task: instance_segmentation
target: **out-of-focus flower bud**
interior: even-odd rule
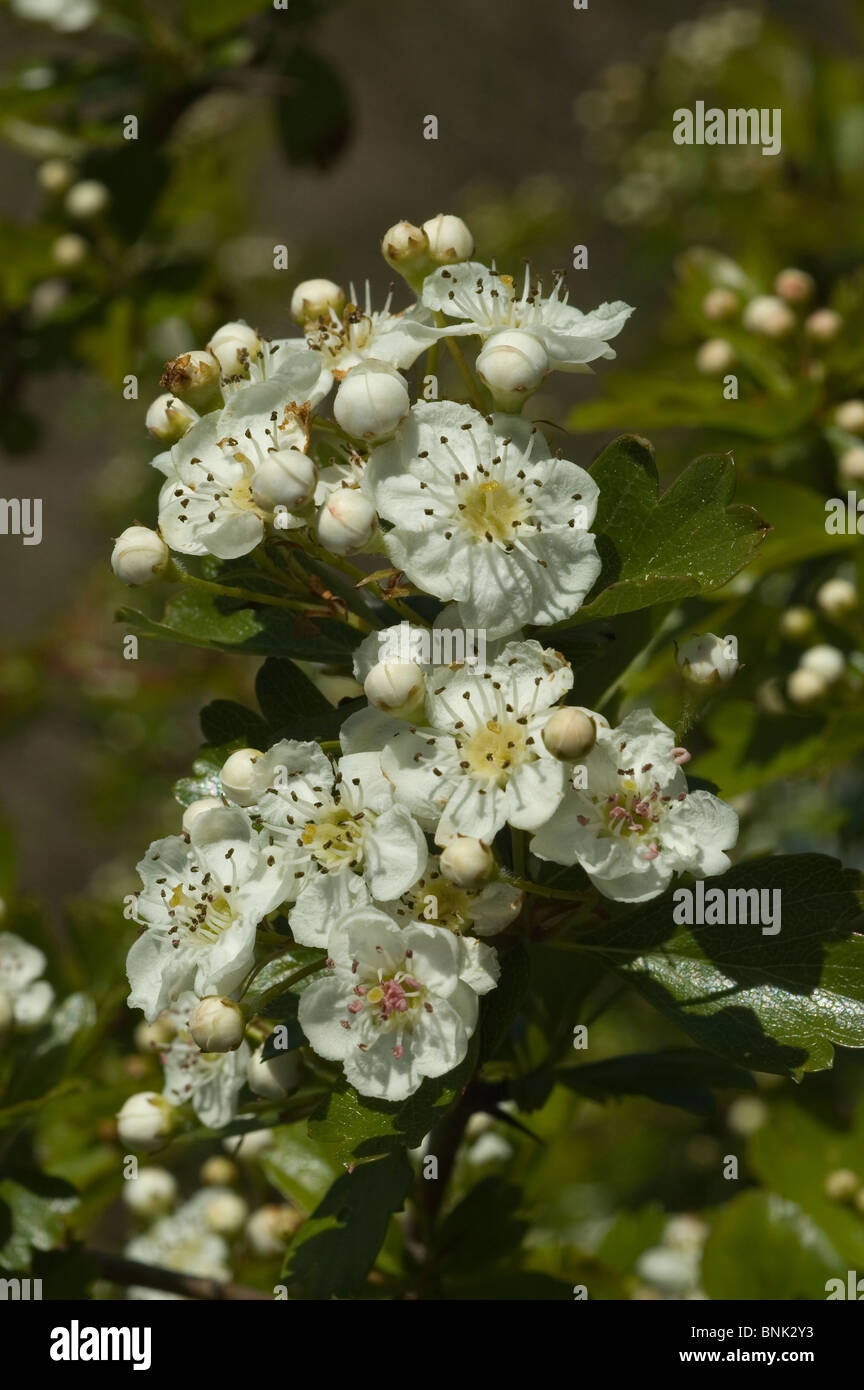
[[[794,268],[788,268],[779,273],[774,282],[774,289],[776,294],[789,303],[798,305],[804,303],[812,297],[815,289],[815,282],[812,276],[800,269]]]
[[[736,355],[733,347],[726,339],[714,338],[708,340],[701,345],[696,354],[696,367],[702,374],[720,374],[729,370],[735,363]]]
[[[252,1054],[247,1067],[247,1080],[250,1087],[256,1094],[266,1099],[277,1100],[283,1099],[297,1088],[300,1066],[296,1051],[277,1052],[274,1056],[264,1059],[262,1045]]]
[[[851,581],[841,578],[834,578],[827,581],[820,587],[815,596],[816,604],[828,617],[833,619],[842,617],[856,610],[858,606],[858,595],[856,587]]]
[[[828,684],[834,683],[842,677],[846,669],[846,656],[837,648],[828,644],[817,644],[807,650],[802,656],[799,664],[801,668],[817,675],[822,680]]]
[[[839,459],[838,468],[841,477],[847,481],[858,482],[864,480],[864,446],[855,446],[845,451]]]
[[[238,1179],[239,1173],[236,1164],[226,1157],[221,1155],[212,1155],[203,1164],[199,1175],[200,1181],[206,1186],[228,1187]]]
[[[852,399],[838,405],[834,412],[834,421],[839,428],[850,433],[857,434],[864,434],[864,401]]]
[[[286,1205],[269,1204],[256,1210],[249,1219],[246,1225],[246,1237],[255,1253],[262,1256],[273,1256],[281,1254],[288,1242],[302,1223],[302,1217],[296,1209]]]
[[[739,666],[736,641],[734,637],[721,638],[710,633],[691,637],[679,647],[677,661],[684,677],[696,685],[709,686],[728,683],[733,678]]]
[[[785,638],[794,642],[803,641],[813,633],[815,626],[815,617],[811,609],[800,606],[794,606],[785,611],[780,620],[780,631]]]
[[[143,1152],[156,1151],[165,1145],[179,1126],[180,1118],[176,1109],[160,1093],[145,1091],[133,1095],[127,1099],[117,1116],[118,1137],[122,1146]]]
[[[59,158],[53,158],[45,161],[39,166],[37,176],[39,184],[45,192],[54,195],[58,195],[64,192],[69,188],[75,177],[75,168],[69,161]]]
[[[166,1169],[159,1167],[149,1167],[141,1170],[136,1177],[128,1179],[124,1184],[122,1194],[124,1203],[138,1216],[151,1220],[168,1212],[174,1204],[177,1194],[177,1183],[173,1174]]]
[[[755,333],[772,338],[781,338],[791,332],[795,325],[795,316],[783,300],[775,296],[764,295],[756,297],[747,304],[742,319],[745,328]]]
[[[707,293],[702,303],[702,311],[706,318],[716,321],[721,321],[729,318],[737,312],[740,307],[740,297],[733,290],[723,287],[717,287]]]
[[[810,705],[820,700],[826,695],[828,687],[825,681],[815,672],[800,666],[789,675],[787,682],[787,694],[793,703],[801,705]]]
[[[78,220],[87,220],[99,216],[109,206],[110,196],[108,188],[102,183],[96,180],[82,180],[72,185],[65,197],[64,207],[69,216]]]
[[[53,243],[51,251],[52,258],[57,265],[64,269],[72,269],[80,265],[87,257],[89,250],[89,243],[80,235],[71,232],[62,235]]]
[[[840,332],[843,326],[843,320],[837,312],[829,308],[821,308],[810,314],[806,319],[804,325],[805,332],[809,338],[816,342],[829,342],[834,340]]]

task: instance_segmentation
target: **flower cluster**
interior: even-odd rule
[[[186,806],[180,832],[154,843],[139,865],[141,887],[126,909],[142,931],[129,953],[130,1005],[142,1009],[165,1068],[164,1092],[131,1096],[118,1120],[121,1140],[144,1150],[161,1147],[189,1106],[204,1125],[221,1128],[243,1103],[244,1090],[280,1102],[303,1083],[308,1054],[280,1050],[264,994],[250,988],[279,938],[298,951],[296,1020],[311,1049],[364,1095],[398,1103],[466,1059],[483,998],[499,981],[498,937],[517,931],[535,884],[524,876],[527,855],[584,870],[583,887],[630,904],[661,894],[675,873],[713,874],[725,869],[738,826],[733,812],[708,791],[689,790],[682,767],[688,755],[648,709],[632,710],[617,727],[578,700],[578,674],[542,633],[576,614],[602,570],[593,533],[599,491],[589,472],[554,449],[521,408],[551,370],[577,371],[614,354],[609,344],[632,310],[618,302],[585,314],[569,305],[560,280],[549,294],[469,259],[474,243],[465,224],[447,214],[418,227],[401,222],[384,236],[384,256],[416,294],[414,305],[397,314],[323,279],[300,284],[291,303],[303,336],[267,341],[245,323],[225,324],[207,345],[169,363],[146,423],[164,448],[152,462],[163,475],[157,533],[133,526],[115,544],[114,571],[131,584],[162,574],[207,586],[243,555],[262,568],[257,599],[316,611],[354,624],[353,676],[366,697],[326,744],[287,733],[265,748],[232,746],[206,797]],[[424,352],[433,382],[442,344],[471,385],[471,399],[412,399],[405,373]],[[436,638],[482,636],[481,660],[462,643],[443,652]],[[464,339],[477,339],[476,376],[461,353]],[[216,584],[213,591],[256,600],[256,593]],[[318,413],[333,389],[332,416]]]

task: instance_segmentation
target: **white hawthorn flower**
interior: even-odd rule
[[[262,823],[262,836],[277,848],[285,862],[285,898],[293,902],[319,874],[363,874],[375,899],[394,899],[420,876],[426,864],[427,848],[424,836],[408,809],[395,803],[393,789],[382,776],[377,755],[372,752],[341,757],[335,768],[316,743],[287,740],[277,743],[255,763],[252,782],[258,798],[249,812]],[[318,936],[312,941],[296,936],[308,945],[324,944]]]
[[[588,315],[569,305],[562,277],[556,279],[551,294],[544,296],[540,285],[532,285],[527,267],[521,297],[517,292],[513,277],[499,273],[480,263],[471,261],[440,269],[425,279],[421,301],[430,309],[462,321],[451,333],[479,335],[483,341],[505,330],[520,330],[536,339],[547,355],[551,369],[570,371],[585,371],[586,364],[599,358],[614,358],[616,354],[608,344],[623,328],[634,308],[623,302],[604,303]]]
[[[428,311],[418,304],[399,314],[390,313],[391,295],[387,298],[383,310],[372,310],[370,288],[367,282],[364,307],[359,307],[354,286],[350,286],[351,300],[340,313],[332,307],[318,319],[306,321],[305,340],[284,340],[283,348],[302,353],[306,347],[319,355],[322,380],[340,380],[352,368],[371,358],[401,370],[410,367],[421,354],[448,331],[435,326]]]
[[[22,18],[31,22],[48,24],[58,32],[72,33],[80,31],[89,26],[99,12],[99,7],[95,0],[11,0],[11,10]]]
[[[127,1258],[146,1264],[188,1275],[223,1281],[231,1279],[228,1245],[222,1236],[209,1229],[202,1220],[200,1211],[187,1203],[176,1212],[157,1221],[144,1233],[132,1239],[123,1250]],[[135,1301],[185,1301],[182,1296],[141,1286],[130,1286],[126,1298]]]
[[[498,964],[493,950],[476,941],[471,949],[459,936],[428,923],[413,922],[400,929],[385,912],[362,908],[331,932],[328,944],[332,973],[311,983],[300,998],[299,1022],[315,1051],[324,1058],[342,1061],[347,1079],[361,1094],[401,1102],[419,1088],[424,1078],[445,1075],[463,1060],[479,1017],[479,995],[495,986]]]
[[[1,932],[0,937],[0,993],[7,1007],[4,1012],[12,1014],[11,1022],[20,1030],[28,1030],[37,1027],[47,1018],[54,1001],[54,990],[48,982],[39,978],[45,970],[46,958],[42,951],[13,933]]]
[[[469,406],[445,401],[416,404],[393,440],[373,452],[362,484],[380,516],[394,524],[384,539],[389,557],[418,587],[442,599],[457,601],[463,626],[485,629],[489,639],[504,636],[527,624],[553,624],[575,614],[601,570],[594,539],[587,529],[595,516],[598,489],[589,474],[575,464],[552,455],[542,434],[527,422],[510,416],[483,417]]]
[[[239,985],[253,962],[257,924],[286,897],[287,864],[284,858],[252,826],[245,811],[224,807],[199,813],[187,834],[157,840],[137,867],[143,886],[132,902],[132,918],[146,928],[129,950],[127,968],[131,989],[128,1006],[142,1009],[148,1023],[189,988],[200,997],[216,993],[230,994]]]
[[[159,496],[159,527],[170,549],[186,555],[212,554],[222,559],[236,558],[253,550],[264,537],[265,522],[274,520],[269,491],[274,487],[273,462],[292,465],[295,452],[305,450],[309,432],[303,413],[290,404],[269,415],[258,413],[250,394],[236,396],[222,412],[213,412],[202,419],[175,444],[168,455],[159,455],[153,462],[166,476]],[[281,529],[302,526],[303,521],[286,512],[278,518]]]
[[[616,729],[599,728],[597,743],[584,760],[586,788],[570,787],[555,816],[542,826],[531,842],[531,852],[539,858],[566,865],[580,864],[596,888],[605,896],[625,902],[644,902],[664,892],[675,873],[689,872],[701,878],[721,873],[730,866],[725,851],[736,843],[738,818],[729,806],[705,790],[688,791],[682,764],[690,758],[684,749],[675,747],[673,733],[646,708],[630,713]]]
[[[190,1021],[198,1003],[197,995],[190,991],[180,996],[171,1012],[176,1031],[170,1045],[161,1055],[164,1072],[163,1096],[175,1106],[190,1104],[201,1123],[211,1129],[221,1129],[236,1116],[238,1096],[244,1085],[251,1049],[245,1041],[231,1051],[203,1053],[192,1036]]]
[[[464,667],[448,674],[427,697],[428,728],[407,728],[391,737],[381,753],[381,769],[395,788],[397,799],[444,845],[460,834],[490,842],[505,823],[521,829],[538,829],[555,811],[566,789],[566,766],[545,747],[541,732],[551,710],[572,686],[573,674],[564,657],[531,641],[509,644],[485,672],[476,674]]]

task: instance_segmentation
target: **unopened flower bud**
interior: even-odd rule
[[[247,1066],[247,1080],[250,1087],[258,1096],[275,1101],[283,1099],[297,1087],[300,1067],[298,1056],[295,1051],[283,1051],[264,1059],[262,1045],[252,1055]]]
[[[53,261],[63,269],[72,269],[81,264],[87,256],[89,249],[89,243],[80,235],[71,232],[62,235],[56,239],[52,246],[51,252]]]
[[[267,454],[253,475],[252,484],[252,494],[255,501],[267,511],[281,505],[291,511],[299,509],[306,505],[313,497],[318,475],[314,461],[299,449],[291,447],[275,450]]]
[[[815,342],[829,342],[834,340],[842,330],[843,320],[837,312],[829,308],[821,308],[810,314],[806,319],[804,324],[805,334]]]
[[[823,681],[828,684],[834,683],[842,677],[846,669],[846,656],[837,648],[828,644],[817,644],[807,650],[800,659],[800,668],[808,671],[816,675]]]
[[[774,282],[775,293],[790,304],[801,304],[810,299],[815,289],[815,282],[812,276],[805,271],[795,268],[790,268],[782,271],[778,274]]]
[[[726,339],[714,338],[708,340],[701,345],[696,354],[696,367],[702,374],[720,374],[729,370],[735,363],[736,355],[733,347]]]
[[[516,405],[540,385],[549,369],[549,360],[545,348],[533,335],[519,330],[507,330],[492,334],[476,358],[476,371],[502,405]]]
[[[717,287],[707,293],[702,303],[702,311],[706,318],[717,321],[727,319],[737,312],[740,306],[740,298],[735,292],[725,287]]]
[[[242,806],[251,804],[257,800],[258,793],[255,783],[255,764],[263,755],[262,751],[252,748],[245,748],[236,751],[229,756],[221,770],[221,781],[224,793],[229,799]]]
[[[850,433],[859,434],[864,433],[864,401],[856,399],[851,399],[837,406],[834,413],[834,421],[839,428]]]
[[[862,1184],[856,1173],[849,1169],[837,1169],[828,1174],[825,1180],[824,1189],[826,1196],[837,1201],[852,1201]]]
[[[274,1145],[274,1131],[266,1127],[258,1130],[246,1132],[239,1139],[235,1138],[223,1140],[223,1147],[229,1150],[234,1158],[244,1163],[252,1163],[263,1153]]]
[[[249,1219],[246,1225],[246,1237],[256,1254],[263,1256],[274,1256],[282,1253],[291,1237],[295,1233],[302,1221],[300,1213],[290,1206],[284,1205],[270,1204],[257,1209]]]
[[[110,201],[109,189],[102,183],[96,180],[82,180],[72,186],[66,195],[64,206],[69,216],[81,220],[93,218],[104,212]]]
[[[111,557],[111,565],[115,576],[125,584],[133,587],[145,585],[152,582],[164,572],[170,560],[170,551],[162,537],[155,531],[145,527],[135,525],[126,529],[115,542]]]
[[[262,356],[263,346],[260,336],[249,325],[241,321],[232,321],[219,328],[213,336],[206,348],[217,360],[223,376],[230,379],[249,376],[250,365]]]
[[[795,316],[783,300],[775,296],[763,295],[752,299],[745,308],[742,321],[745,327],[751,331],[770,338],[780,338],[786,336],[795,327]]]
[[[154,1151],[164,1146],[178,1127],[180,1120],[177,1110],[161,1095],[152,1091],[144,1091],[133,1095],[128,1098],[117,1115],[117,1126],[119,1142],[125,1147],[144,1152]]]
[[[840,618],[856,610],[858,606],[858,595],[856,587],[851,581],[841,578],[834,578],[825,582],[818,590],[815,597],[817,606],[830,618]]]
[[[422,228],[428,240],[431,259],[438,265],[450,264],[470,259],[474,249],[474,239],[469,229],[463,220],[455,215],[439,214],[424,223]]]
[[[176,1033],[176,1025],[168,1012],[159,1015],[150,1025],[142,1021],[136,1027],[134,1036],[136,1047],[142,1052],[155,1052],[160,1051],[169,1046]]]
[[[554,712],[543,728],[542,739],[548,751],[555,757],[564,761],[575,761],[587,756],[596,743],[597,727],[593,719],[576,707],[563,706]]]
[[[205,1053],[222,1053],[235,1050],[243,1040],[245,1032],[245,1016],[239,1004],[227,997],[213,995],[202,998],[192,1012],[189,1021],[190,1032],[197,1046]]]
[[[220,1155],[212,1155],[202,1165],[199,1176],[201,1183],[207,1186],[228,1187],[238,1179],[239,1173],[236,1165],[230,1158]]]
[[[739,666],[736,641],[734,637],[721,638],[709,633],[692,637],[682,644],[677,653],[677,662],[685,678],[697,685],[707,686],[728,683],[734,676]]]
[[[422,669],[414,662],[381,661],[371,668],[364,682],[364,691],[369,704],[380,710],[398,717],[406,717],[419,712],[425,698],[425,685]]]
[[[192,802],[185,808],[182,818],[182,829],[188,833],[191,829],[193,823],[197,817],[205,811],[222,808],[224,804],[218,797],[205,797]]]
[[[216,403],[219,392],[220,364],[214,354],[205,350],[192,350],[173,359],[166,364],[160,383],[167,392],[178,396],[199,408],[212,402]]]
[[[787,694],[793,703],[801,705],[808,705],[817,702],[827,693],[828,687],[825,681],[815,672],[800,666],[789,675],[787,682]]]
[[[229,1190],[215,1192],[204,1204],[204,1220],[209,1230],[219,1235],[230,1238],[239,1234],[248,1218],[249,1210],[247,1203],[240,1195]]]
[[[346,296],[340,286],[327,279],[319,278],[301,282],[292,293],[290,312],[295,321],[302,325],[316,321],[322,317],[329,317],[331,310],[340,316],[345,306]]]
[[[429,240],[425,231],[407,221],[402,221],[393,225],[384,235],[381,246],[382,254],[387,262],[402,273],[416,269],[422,270],[432,265],[430,254]]]
[[[341,487],[335,490],[320,511],[317,524],[318,538],[324,548],[337,555],[346,555],[361,549],[369,542],[377,527],[377,517],[372,503],[357,488]]]
[[[393,434],[410,409],[410,397],[406,381],[395,368],[374,360],[368,360],[350,370],[339,386],[334,400],[333,413],[339,425],[351,436],[368,440],[380,440]]]
[[[124,1183],[122,1193],[123,1201],[136,1215],[148,1219],[154,1219],[170,1211],[176,1199],[177,1193],[177,1183],[172,1173],[166,1169],[159,1167],[142,1168],[137,1176],[129,1179]]]
[[[791,641],[802,641],[812,634],[815,627],[815,617],[811,609],[800,606],[794,606],[785,611],[780,620],[780,631],[785,638]]]
[[[156,398],[148,408],[145,419],[145,426],[150,434],[161,443],[169,445],[180,439],[200,418],[195,410],[175,396],[167,393]]]
[[[855,446],[845,451],[839,459],[838,468],[840,475],[844,480],[858,482],[864,480],[864,446]]]
[[[15,1020],[13,1003],[9,994],[4,990],[0,989],[0,1046],[10,1037],[14,1027]]]
[[[440,858],[440,868],[445,879],[461,888],[470,889],[478,887],[489,878],[494,868],[494,858],[490,849],[482,840],[467,836],[458,836],[443,849]]]
[[[71,184],[75,176],[74,166],[67,160],[59,158],[54,158],[44,161],[39,167],[37,175],[39,184],[45,192],[55,195],[65,192]]]

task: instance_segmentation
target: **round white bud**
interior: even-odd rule
[[[208,810],[222,808],[224,804],[218,797],[203,797],[189,804],[184,810],[182,818],[182,829],[188,833],[191,829],[192,824],[199,815]]]
[[[339,386],[333,403],[333,413],[340,427],[353,437],[369,440],[380,440],[393,434],[410,410],[410,397],[406,381],[396,369],[374,360],[369,360],[351,369]]]
[[[194,403],[208,402],[216,396],[220,379],[220,363],[213,353],[205,350],[192,350],[173,359],[166,364],[160,384],[169,392]]]
[[[864,432],[864,401],[852,399],[838,405],[834,412],[834,421],[839,428],[850,433],[860,434]]]
[[[207,350],[217,359],[223,376],[227,378],[245,377],[249,375],[250,365],[262,355],[263,345],[260,337],[249,325],[241,321],[234,321],[221,326],[214,334],[207,346]]]
[[[239,1176],[237,1166],[227,1157],[220,1155],[212,1155],[202,1165],[199,1176],[201,1183],[207,1186],[227,1187],[236,1181]]]
[[[544,745],[553,756],[563,761],[575,761],[584,757],[590,752],[596,742],[597,728],[595,721],[579,708],[564,706],[554,712],[543,728],[542,737]]]
[[[72,185],[66,195],[64,205],[69,216],[82,221],[99,216],[109,206],[110,196],[108,188],[102,183],[96,180],[83,180]]]
[[[160,1015],[150,1024],[142,1021],[136,1027],[134,1035],[136,1048],[143,1052],[155,1052],[160,1051],[168,1047],[176,1034],[176,1028],[173,1020],[167,1012]]]
[[[314,461],[299,449],[292,447],[275,450],[267,454],[253,475],[252,484],[252,495],[257,504],[267,510],[271,510],[280,505],[292,511],[305,506],[313,497],[318,475]]]
[[[815,617],[811,609],[801,606],[794,606],[785,611],[780,620],[780,630],[782,635],[790,641],[801,641],[808,637],[813,631],[815,626]]]
[[[53,158],[45,161],[40,165],[37,174],[38,181],[43,190],[50,194],[55,195],[65,192],[74,179],[75,171],[74,167],[69,161],[59,158]]]
[[[164,1146],[178,1127],[179,1115],[175,1108],[161,1095],[152,1091],[144,1091],[128,1097],[117,1116],[118,1139],[123,1146],[143,1152],[154,1151]]]
[[[852,1201],[862,1184],[856,1173],[849,1169],[837,1169],[828,1174],[824,1183],[824,1191],[829,1198],[839,1201]]]
[[[389,714],[399,716],[418,711],[425,698],[425,684],[422,670],[415,662],[381,661],[371,668],[364,682],[364,692],[370,705]]]
[[[238,1193],[228,1190],[213,1193],[204,1205],[204,1220],[210,1231],[228,1238],[239,1234],[248,1218],[249,1210],[247,1203]]]
[[[263,755],[262,751],[252,748],[243,748],[229,755],[221,770],[221,782],[225,796],[240,806],[253,804],[257,799],[254,769],[257,762]]]
[[[740,306],[740,298],[735,292],[725,287],[717,287],[707,293],[702,303],[702,311],[706,318],[716,321],[727,319],[737,312]]]
[[[256,1210],[249,1219],[246,1225],[246,1238],[256,1254],[263,1256],[273,1256],[283,1253],[286,1245],[301,1223],[300,1213],[286,1205],[269,1204]]]
[[[136,1177],[128,1179],[124,1184],[122,1193],[123,1201],[136,1215],[149,1219],[153,1219],[168,1212],[174,1204],[177,1194],[177,1183],[173,1174],[166,1169],[159,1167],[149,1167],[141,1170]]]
[[[696,355],[696,362],[697,370],[704,374],[720,374],[726,372],[734,365],[736,358],[735,350],[727,340],[719,338],[706,340],[699,348]]]
[[[780,338],[791,332],[795,325],[795,316],[783,300],[775,296],[761,295],[751,300],[745,308],[742,321],[745,327],[751,331],[770,338]]]
[[[794,704],[808,705],[821,699],[827,692],[827,684],[817,673],[800,666],[789,675],[787,682],[787,694]]]
[[[494,868],[494,858],[490,849],[482,840],[467,836],[459,836],[447,844],[440,854],[440,869],[445,879],[457,886],[464,889],[476,888],[488,880]]]
[[[263,1044],[250,1057],[247,1067],[247,1082],[257,1096],[276,1101],[283,1099],[297,1087],[300,1069],[299,1059],[295,1051],[277,1052],[274,1056],[263,1059]]]
[[[840,475],[844,480],[857,482],[864,480],[864,446],[854,446],[843,453],[840,457],[838,467]]]
[[[89,251],[89,243],[80,235],[71,232],[62,235],[56,239],[51,248],[52,258],[57,265],[64,269],[71,269],[81,264],[85,259]]]
[[[461,218],[450,214],[439,214],[423,223],[422,229],[428,240],[430,258],[437,264],[449,264],[469,260],[474,250],[474,239],[468,227]]]
[[[843,320],[837,312],[829,308],[821,308],[810,314],[805,320],[804,327],[807,336],[817,342],[829,342],[834,340],[840,332],[843,326]]]
[[[381,248],[385,260],[392,266],[401,270],[427,266],[430,261],[429,238],[424,230],[407,221],[403,220],[390,227],[382,239]]]
[[[361,549],[369,542],[377,526],[377,517],[372,503],[357,488],[341,487],[335,490],[319,512],[317,524],[318,539],[324,548],[337,555],[346,555]]]
[[[203,1053],[222,1053],[235,1050],[242,1043],[245,1032],[245,1019],[243,1011],[239,1004],[227,997],[214,995],[202,998],[191,1013],[189,1025],[192,1038]]]
[[[145,426],[149,433],[161,443],[169,445],[180,439],[200,418],[195,410],[174,395],[166,393],[156,398],[148,408],[145,418]]]
[[[330,315],[331,309],[340,316],[345,306],[346,296],[341,287],[328,279],[319,278],[307,280],[298,284],[292,295],[290,309],[291,314],[295,321],[302,325]]]
[[[268,1127],[261,1129],[244,1133],[240,1138],[234,1137],[223,1140],[223,1147],[229,1150],[235,1160],[252,1163],[263,1153],[274,1145],[274,1131]]]
[[[805,271],[795,268],[789,268],[780,272],[776,277],[774,283],[775,293],[790,304],[801,304],[810,299],[815,289],[815,282],[812,276]]]
[[[695,635],[682,644],[677,653],[677,663],[686,679],[697,685],[712,685],[729,683],[738,669],[737,643],[732,638],[722,638],[709,633],[702,635]]]
[[[152,582],[164,572],[170,560],[170,551],[162,537],[155,531],[143,526],[133,525],[122,532],[115,542],[111,557],[111,566],[116,577],[128,586],[141,586]]]
[[[858,595],[856,587],[851,581],[841,578],[834,578],[825,582],[818,590],[815,597],[817,606],[830,618],[838,618],[855,611],[858,606]]]
[[[844,674],[846,667],[846,659],[842,651],[830,644],[817,644],[807,650],[802,656],[800,662],[800,667],[816,675],[825,683],[830,684],[840,679]]]
[[[491,335],[476,358],[476,371],[496,397],[523,397],[534,390],[540,385],[549,369],[549,358],[543,345],[531,334],[517,330],[507,330]]]

